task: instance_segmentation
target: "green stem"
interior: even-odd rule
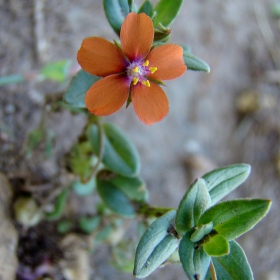
[[[128,0],[129,10],[130,13],[133,12],[134,0]]]
[[[158,207],[153,207],[148,204],[142,204],[137,211],[137,213],[143,215],[147,217],[159,217],[163,215],[169,211],[172,210],[174,210],[174,208]]]
[[[90,175],[85,179],[81,179],[81,182],[85,184],[86,183],[88,183],[91,178],[96,175],[99,166],[102,160],[104,148],[104,132],[102,127],[99,121],[96,121],[95,124],[97,125],[99,133],[99,144],[100,142],[99,152],[97,156],[98,158],[97,162],[93,168],[93,169]]]

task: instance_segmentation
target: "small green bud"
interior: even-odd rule
[[[162,24],[159,24],[156,29],[155,27],[154,40],[157,41],[161,41],[166,42],[168,41],[172,30],[169,28],[164,27]]]

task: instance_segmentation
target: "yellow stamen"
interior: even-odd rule
[[[139,71],[139,67],[136,67],[132,69],[133,72],[138,73]]]
[[[140,78],[134,77],[132,81],[133,85],[136,85],[138,83],[139,79]]]
[[[150,65],[149,64],[149,60],[147,60],[141,65],[146,66]]]
[[[157,67],[150,67],[149,69],[152,74],[157,70]]]
[[[150,87],[150,82],[147,80],[143,80],[141,83],[146,86],[149,87]]]

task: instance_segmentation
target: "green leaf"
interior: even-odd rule
[[[96,186],[96,181],[94,177],[87,182],[88,183],[83,183],[79,180],[74,181],[72,185],[72,187],[76,194],[80,196],[86,196],[91,194],[94,190]]]
[[[168,212],[153,222],[150,226],[145,232],[140,241],[137,247],[133,274],[138,278],[143,278],[149,275],[160,265],[175,251],[178,246],[179,240],[170,233],[169,231],[176,214],[176,210],[173,210]]]
[[[201,216],[198,221],[198,226],[212,222],[215,230],[221,235],[228,240],[232,240],[243,234],[253,228],[267,213],[271,205],[271,201],[264,199],[237,199],[235,200],[222,202],[213,206],[204,212]]]
[[[143,13],[144,13],[150,17],[154,16],[153,15],[153,7],[150,1],[148,0],[146,0],[141,6],[138,11],[138,14]]]
[[[51,81],[63,82],[67,79],[68,73],[70,69],[71,63],[69,60],[62,60],[51,63],[50,63],[44,66],[39,72],[41,76],[46,79],[53,80]]]
[[[207,188],[210,193],[212,204],[214,204],[220,200],[235,189],[247,179],[250,173],[251,169],[250,165],[246,164],[235,164],[237,165],[232,165],[217,169],[214,170],[206,174],[202,177],[205,180]]]
[[[128,1],[126,0],[103,0],[103,4],[106,17],[111,26],[118,35],[119,35],[122,23],[129,12],[129,8]]]
[[[55,206],[54,211],[46,215],[46,218],[51,221],[59,219],[62,215],[66,204],[69,190],[68,189],[64,189],[60,194],[57,199],[56,202]]]
[[[110,182],[114,185],[121,191],[131,200],[136,201],[143,202],[147,201],[148,197],[148,192],[145,185],[144,181],[138,177],[125,177],[120,175],[116,175],[109,179]]]
[[[119,174],[128,177],[134,177],[139,173],[140,169],[140,158],[136,148],[133,144],[128,138],[122,131],[112,124],[108,123],[104,123],[102,126],[104,131],[104,151],[102,159],[103,164],[110,170],[117,174]],[[100,131],[96,125],[91,125],[88,130],[88,136],[95,154],[99,154],[100,145],[99,140],[100,139],[99,135]]]
[[[77,107],[82,108],[86,107],[84,102],[85,96],[90,87],[98,80],[99,80],[99,77],[92,75],[88,73],[83,70],[80,70],[73,78],[71,81],[69,86],[64,96],[64,101],[74,107]]]
[[[205,72],[209,73],[211,71],[209,66],[206,62],[201,59],[190,53],[189,48],[190,47],[186,47],[182,46],[184,51],[183,52],[183,58],[184,62],[187,67],[188,70],[199,71]]]
[[[176,217],[175,221],[176,229],[181,236],[186,232],[196,225],[198,220],[200,216],[211,204],[211,199],[206,187],[204,179],[197,179],[191,186],[184,196],[180,203]]]
[[[155,7],[154,10],[156,13],[153,19],[154,25],[156,27],[157,27],[159,23],[160,23],[166,27],[168,27],[174,21],[180,10],[182,6],[184,0],[160,0]]]
[[[177,248],[179,243],[179,240],[175,237],[171,235],[167,235],[155,248],[151,255],[150,255],[142,269],[139,274],[135,275],[138,278],[144,278],[148,276],[157,268],[165,262],[174,252]]]
[[[101,220],[100,216],[95,216],[93,217],[83,217],[79,219],[79,226],[84,232],[89,234],[95,230],[96,230],[99,225]]]
[[[194,230],[190,230],[185,234],[180,243],[179,248],[179,254],[181,262],[185,272],[189,278],[191,280],[204,279],[205,276],[207,272],[210,262],[210,258],[205,252],[202,247],[200,247],[196,248],[196,244],[191,241],[190,238]]]
[[[120,215],[131,218],[135,216],[135,211],[133,205],[130,201],[128,197],[110,182],[103,180],[97,179],[97,189],[100,196],[107,207],[114,212]]]
[[[228,241],[222,236],[218,234],[211,237],[210,238],[208,242],[203,245],[203,248],[206,253],[210,256],[214,257],[221,256],[229,254],[230,250],[230,247]]]
[[[190,240],[193,242],[197,242],[201,240],[204,236],[209,234],[213,229],[213,223],[211,222],[205,225],[203,225],[199,227],[195,227],[195,231],[194,232],[191,236]]]
[[[216,273],[218,280],[252,280],[254,279],[252,271],[245,254],[241,246],[235,241],[229,241],[230,249],[230,254],[220,257],[216,257],[218,258],[213,257],[212,260]],[[212,278],[207,278],[209,280]]]

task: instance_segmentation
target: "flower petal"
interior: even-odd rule
[[[132,90],[132,102],[136,113],[140,120],[146,124],[150,125],[163,119],[167,114],[169,110],[169,105],[167,97],[162,88],[153,82],[152,81],[150,87],[145,86],[140,84],[133,87]]]
[[[149,75],[152,79],[159,80],[167,80],[174,79],[180,76],[185,72],[187,68],[183,60],[183,50],[180,46],[172,44],[168,44],[157,47],[150,52],[146,59],[150,62],[149,66],[154,67],[158,67],[154,74]]]
[[[152,21],[149,16],[143,13],[139,14],[133,13],[129,13],[125,19],[121,28],[120,35],[121,44],[124,54],[128,57],[131,62],[140,59],[144,58],[150,51],[154,36],[154,30]]]
[[[125,59],[122,53],[117,46],[110,42],[100,37],[91,37],[83,40],[80,50],[78,51],[77,58],[79,64],[81,65],[82,69],[91,74],[99,76],[106,76],[112,74],[116,74],[121,72],[125,70],[125,65],[124,61]]]
[[[129,94],[129,84],[124,76],[116,74],[112,75],[103,78],[95,83],[93,85],[88,91],[85,98],[85,102],[87,107],[90,112],[98,116],[106,116],[114,113],[120,109],[124,104],[128,98]]]

